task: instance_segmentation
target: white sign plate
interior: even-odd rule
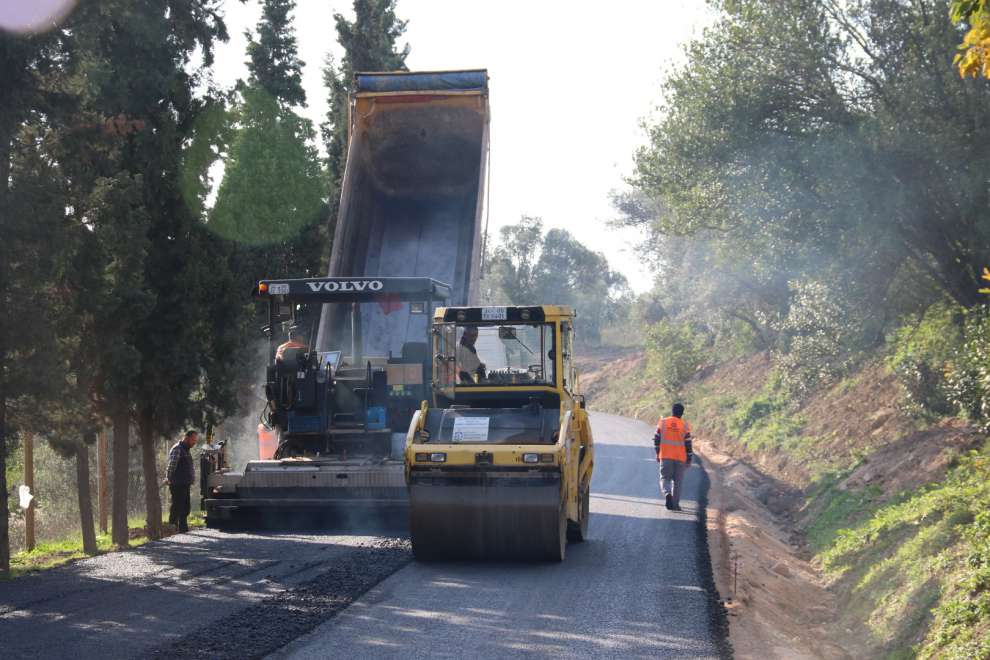
[[[454,421],[452,440],[454,442],[486,442],[488,439],[490,417],[457,417]]]
[[[290,290],[290,285],[287,283],[273,283],[269,285],[269,291],[270,295],[285,295],[289,294]]]
[[[506,307],[482,307],[482,321],[498,321],[507,319]]]

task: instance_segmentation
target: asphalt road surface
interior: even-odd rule
[[[527,658],[531,657],[618,658],[715,658],[725,655],[724,617],[716,600],[698,507],[708,483],[702,468],[690,468],[681,512],[667,512],[658,496],[658,468],[652,453],[652,428],[640,422],[604,414],[593,414],[592,423],[596,444],[589,541],[568,546],[566,562],[558,564],[455,563],[441,564],[412,563],[392,575],[325,624],[275,654],[278,659],[355,658]]]
[[[176,536],[124,553],[112,553],[0,584],[0,658],[252,658],[275,652],[278,657],[306,658],[529,657],[717,657],[725,650],[724,617],[715,597],[697,504],[708,484],[703,469],[690,469],[683,513],[667,512],[657,496],[657,464],[651,456],[652,431],[646,424],[596,413],[592,421],[597,445],[589,541],[570,545],[563,564],[458,563],[425,565],[413,563],[403,530],[364,536],[317,533],[221,533],[206,529]]]

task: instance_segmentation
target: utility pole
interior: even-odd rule
[[[108,455],[108,439],[106,429],[99,431],[97,443],[98,488],[99,523],[101,533],[106,534],[108,531],[108,487],[107,483],[108,479],[107,471]]]
[[[35,547],[35,506],[36,496],[34,488],[34,462],[33,458],[34,440],[34,436],[31,432],[24,435],[24,478],[25,484],[28,488],[32,498],[25,513],[25,542],[26,550],[31,552]]]

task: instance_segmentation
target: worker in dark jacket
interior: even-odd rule
[[[672,408],[672,415],[659,419],[654,439],[657,461],[661,463],[660,478],[660,485],[667,510],[681,511],[680,500],[683,489],[683,484],[687,469],[693,459],[691,428],[687,421],[683,419],[684,407],[681,403],[675,403]]]
[[[190,450],[195,446],[198,440],[198,431],[189,429],[182,440],[178,441],[170,450],[165,482],[170,487],[171,503],[168,522],[172,525],[176,525],[180,533],[188,531],[187,519],[191,509],[190,498],[190,489],[195,480],[195,475],[193,461]]]

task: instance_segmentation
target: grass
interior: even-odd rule
[[[834,472],[821,477],[815,484],[822,484],[816,488],[810,500],[813,505],[818,505],[820,510],[806,530],[806,536],[809,547],[817,554],[827,550],[834,542],[841,530],[846,529],[866,518],[880,505],[880,488],[873,486],[858,491],[840,490],[836,487],[843,475]]]
[[[891,658],[945,658],[990,659],[990,445],[961,459],[944,480],[881,502],[878,491],[841,492],[826,486],[812,496],[826,503],[809,528],[808,537],[818,559],[846,599],[845,618],[848,624],[860,623],[868,630],[877,648]]]
[[[57,567],[88,556],[83,550],[81,533],[68,538],[38,543],[33,550],[16,553],[11,558],[11,569],[8,579],[15,579],[22,576]],[[143,517],[131,517],[128,522],[131,535],[128,548],[138,547],[148,542],[149,538],[143,533],[145,522]],[[100,534],[96,536],[98,555],[118,550],[112,542],[110,533]],[[201,514],[194,511],[189,518],[189,528],[200,528],[205,526],[205,520]]]

